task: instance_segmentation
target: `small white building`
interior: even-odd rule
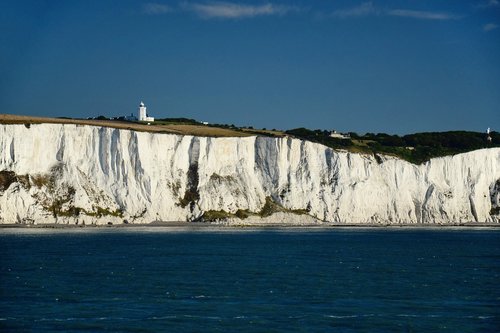
[[[335,130],[331,131],[329,136],[333,138],[342,139],[350,139],[350,135],[349,134],[339,133]]]
[[[154,122],[154,117],[149,117],[146,111],[146,109],[147,109],[145,105],[141,100],[138,111],[138,119],[139,121]]]

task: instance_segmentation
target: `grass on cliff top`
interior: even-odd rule
[[[52,124],[68,124],[98,126],[138,131],[158,133],[163,133],[198,136],[217,137],[245,137],[258,135],[263,136],[280,137],[285,135],[283,131],[247,128],[240,128],[233,125],[215,124],[204,125],[193,120],[181,118],[161,119],[155,121],[148,124],[144,122],[133,122],[121,120],[78,119],[64,118],[54,118],[30,116],[25,116],[5,114],[0,114],[0,124],[24,124],[27,128],[33,124],[51,123]]]
[[[154,122],[149,125],[146,123],[115,120],[80,119],[58,118],[53,118],[29,116],[24,116],[5,114],[0,114],[0,124],[24,124],[27,128],[33,124],[51,123],[52,124],[71,124],[80,125],[101,126],[113,128],[146,132],[175,134],[184,135],[202,136],[215,137],[242,137],[256,135],[251,133],[230,128],[226,128],[196,124],[173,123],[167,122]]]

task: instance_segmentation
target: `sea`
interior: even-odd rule
[[[500,229],[444,228],[440,229],[390,228],[261,229],[243,228],[141,228],[79,228],[72,229],[4,228],[0,230],[0,332],[331,332],[500,332]]]

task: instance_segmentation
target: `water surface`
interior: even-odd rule
[[[198,231],[170,228],[137,229],[77,229],[67,230],[25,229],[0,231],[0,331],[96,331],[153,332],[157,331],[212,332],[232,331],[249,332],[498,332],[500,327],[500,230],[382,230],[378,229],[272,230],[212,230]]]

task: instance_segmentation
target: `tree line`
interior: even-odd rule
[[[337,149],[344,149],[375,154],[380,153],[394,155],[413,163],[419,164],[429,160],[431,158],[456,154],[489,147],[500,147],[500,133],[494,131],[489,134],[491,142],[486,133],[466,131],[427,132],[404,135],[402,136],[383,133],[368,133],[361,135],[350,131],[348,139],[331,138],[329,131],[319,130],[311,130],[304,128],[298,128],[286,131],[287,134],[299,138],[323,144],[329,147]]]

